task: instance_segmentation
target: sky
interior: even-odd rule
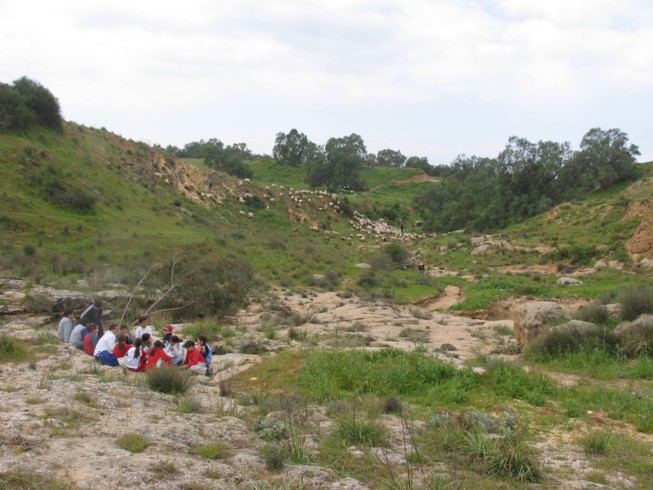
[[[590,128],[620,128],[641,151],[640,162],[653,160],[653,1],[644,0],[187,0],[183,2],[163,0],[0,0],[0,82],[11,83],[24,75],[42,84],[58,98],[64,119],[88,126],[103,127],[126,138],[166,146],[216,138],[227,144],[245,142],[254,153],[272,154],[276,133],[297,129],[319,145],[330,139],[356,133],[362,137],[370,154],[389,147],[408,156],[427,157],[431,164],[449,164],[460,154],[496,157],[513,135],[533,141],[569,141],[575,149]]]

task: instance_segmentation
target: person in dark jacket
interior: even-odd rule
[[[101,301],[96,300],[95,302],[90,305],[82,312],[80,316],[80,320],[86,319],[90,322],[95,323],[98,327],[98,331],[97,336],[99,340],[103,336],[104,332],[102,324],[103,306]]]

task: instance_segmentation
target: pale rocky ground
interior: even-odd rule
[[[141,374],[125,372],[118,368],[100,367],[90,357],[68,346],[56,344],[51,354],[42,356],[34,365],[3,363],[0,368],[0,473],[15,472],[40,475],[46,480],[55,478],[81,488],[262,488],[359,489],[372,488],[351,478],[342,477],[330,468],[287,463],[281,472],[269,472],[259,451],[264,443],[245,420],[255,418],[256,408],[239,396],[220,397],[219,383],[257,363],[260,356],[233,354],[215,357],[215,378],[199,377],[189,396],[201,401],[202,413],[180,414],[176,397],[149,391]],[[421,346],[441,358],[460,366],[468,359],[509,347],[515,340],[504,333],[514,325],[510,319],[486,320],[461,317],[437,311],[460,299],[460,290],[450,287],[441,298],[416,306],[393,306],[380,301],[363,301],[357,297],[343,298],[334,293],[294,294],[278,291],[229,320],[236,329],[266,341],[272,351],[287,348],[301,348],[301,342],[287,340],[287,327],[280,326],[275,340],[264,340],[260,325],[280,311],[301,316],[306,322],[297,327],[319,346],[346,348],[349,344],[371,349],[389,346],[409,350]],[[594,470],[580,448],[571,444],[568,431],[536,444],[551,478],[542,488],[627,488],[634,484],[618,472],[606,473],[608,486],[593,484],[583,478]],[[48,317],[3,316],[2,332],[30,342],[56,328]],[[396,416],[382,416],[392,441],[389,448],[378,452],[378,457],[401,470],[405,465],[402,424]],[[322,407],[310,407],[302,417],[311,430],[304,446],[309,453],[316,450],[315,437],[330,431],[333,424]],[[136,433],[146,436],[152,444],[143,453],[133,454],[119,447],[116,439],[124,433]],[[229,457],[214,461],[196,455],[194,446],[219,441],[229,450]],[[352,458],[363,458],[362,450],[351,447]],[[429,472],[448,472],[446,466],[428,467]],[[170,474],[160,469],[172,462],[175,472]]]

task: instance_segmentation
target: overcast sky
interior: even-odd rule
[[[432,164],[449,163],[459,154],[495,157],[513,135],[536,140],[570,141],[575,149],[589,128],[621,128],[641,150],[639,161],[653,161],[653,2],[645,0],[188,0],[182,2],[139,0],[0,0],[0,81],[10,83],[24,75],[45,85],[59,100],[64,118],[87,126],[102,127],[125,137],[153,144],[182,146],[186,143],[216,137],[226,144],[245,142],[255,153],[271,153],[276,133],[296,128],[320,145],[328,139],[356,133],[362,136],[370,153],[389,147],[410,156],[426,156]]]

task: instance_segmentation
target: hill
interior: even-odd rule
[[[118,468],[122,484],[152,488],[324,488],[328,489],[425,488],[587,488],[651,488],[652,376],[650,321],[652,311],[650,228],[653,166],[635,183],[613,187],[488,236],[459,231],[443,235],[422,234],[412,199],[417,189],[438,183],[412,169],[363,169],[369,193],[332,194],[306,188],[299,170],[254,161],[254,179],[242,181],[101,130],[65,123],[62,134],[43,129],[2,135],[0,142],[0,211],[2,276],[0,280],[0,381],[4,399],[0,415],[0,488],[112,488]],[[64,303],[81,309],[91,297],[105,298],[107,321],[132,320],[173,286],[186,292],[150,318],[157,334],[169,322],[185,340],[206,334],[214,350],[214,377],[202,376],[170,395],[146,375],[103,365],[56,338],[56,321]],[[538,326],[545,340],[521,347],[527,321],[545,307],[554,312]],[[650,313],[630,323],[630,310]]]

